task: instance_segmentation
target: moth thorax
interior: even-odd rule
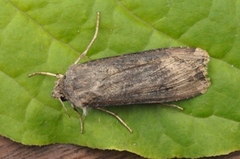
[[[58,79],[55,83],[54,90],[53,90],[51,95],[53,98],[60,99],[63,101],[66,101],[65,94],[64,96],[63,89],[63,78]]]

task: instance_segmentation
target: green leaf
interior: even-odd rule
[[[239,89],[240,73],[240,51],[239,20],[239,0],[220,0],[216,1],[206,0],[197,1],[189,0],[156,0],[140,1],[136,0],[74,1],[40,0],[36,1],[2,0],[0,4],[0,77],[1,81],[0,98],[0,134],[20,143],[28,145],[42,145],[54,143],[69,143],[102,149],[127,150],[148,158],[199,157],[221,155],[240,149],[240,93]],[[36,76],[29,79],[27,74],[38,71],[45,71],[64,74],[67,69],[87,47],[95,31],[96,15],[97,11],[101,12],[99,35],[88,53],[88,57],[95,59],[151,49],[178,46],[198,47],[207,50],[211,57],[208,67],[208,71],[212,84],[205,94],[191,99],[173,103],[184,108],[183,111],[170,107],[159,105],[143,105],[112,107],[108,109],[119,115],[133,130],[132,135],[114,118],[108,114],[92,109],[84,119],[85,129],[84,134],[80,134],[80,126],[78,116],[71,108],[69,103],[64,102],[71,117],[69,118],[59,102],[50,96],[56,79],[46,76]],[[81,62],[88,61],[85,57]]]

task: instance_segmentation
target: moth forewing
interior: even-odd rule
[[[162,103],[186,99],[204,93],[210,84],[209,78],[206,77],[207,71],[207,66],[206,65],[209,60],[209,56],[204,50],[191,48],[168,48],[166,49],[159,49],[113,57],[92,61],[79,65],[73,65],[66,71],[66,77],[63,82],[65,87],[63,89],[66,98],[76,106],[89,107],[138,104],[151,103]]]

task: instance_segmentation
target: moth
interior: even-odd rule
[[[76,108],[80,108],[83,110],[83,114],[86,115],[87,108],[95,108],[106,112],[114,116],[131,132],[132,132],[131,128],[116,114],[105,109],[102,107],[139,104],[143,104],[164,103],[186,99],[205,93],[210,85],[210,80],[207,76],[207,64],[209,61],[209,56],[207,52],[199,48],[189,48],[185,47],[171,48],[164,48],[117,56],[95,60],[81,64],[78,64],[80,60],[84,57],[95,40],[98,33],[100,12],[98,13],[95,33],[90,43],[87,48],[79,57],[68,69],[65,75],[46,72],[36,72],[29,75],[30,76],[39,74],[53,76],[57,78],[56,84],[52,93],[52,96],[60,101],[65,109],[66,109],[62,101],[69,101],[73,109],[78,113],[81,125],[81,134],[83,131],[83,121],[81,115]]]

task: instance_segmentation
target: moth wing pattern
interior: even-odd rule
[[[91,107],[117,105],[144,104],[147,103],[163,103],[185,99],[196,96],[205,92],[210,84],[210,80],[206,77],[207,73],[207,64],[209,60],[209,57],[206,51],[198,48],[168,48],[164,49],[160,49],[107,58],[97,60],[78,65],[75,64],[69,67],[63,80],[63,92],[67,100],[77,107]]]

